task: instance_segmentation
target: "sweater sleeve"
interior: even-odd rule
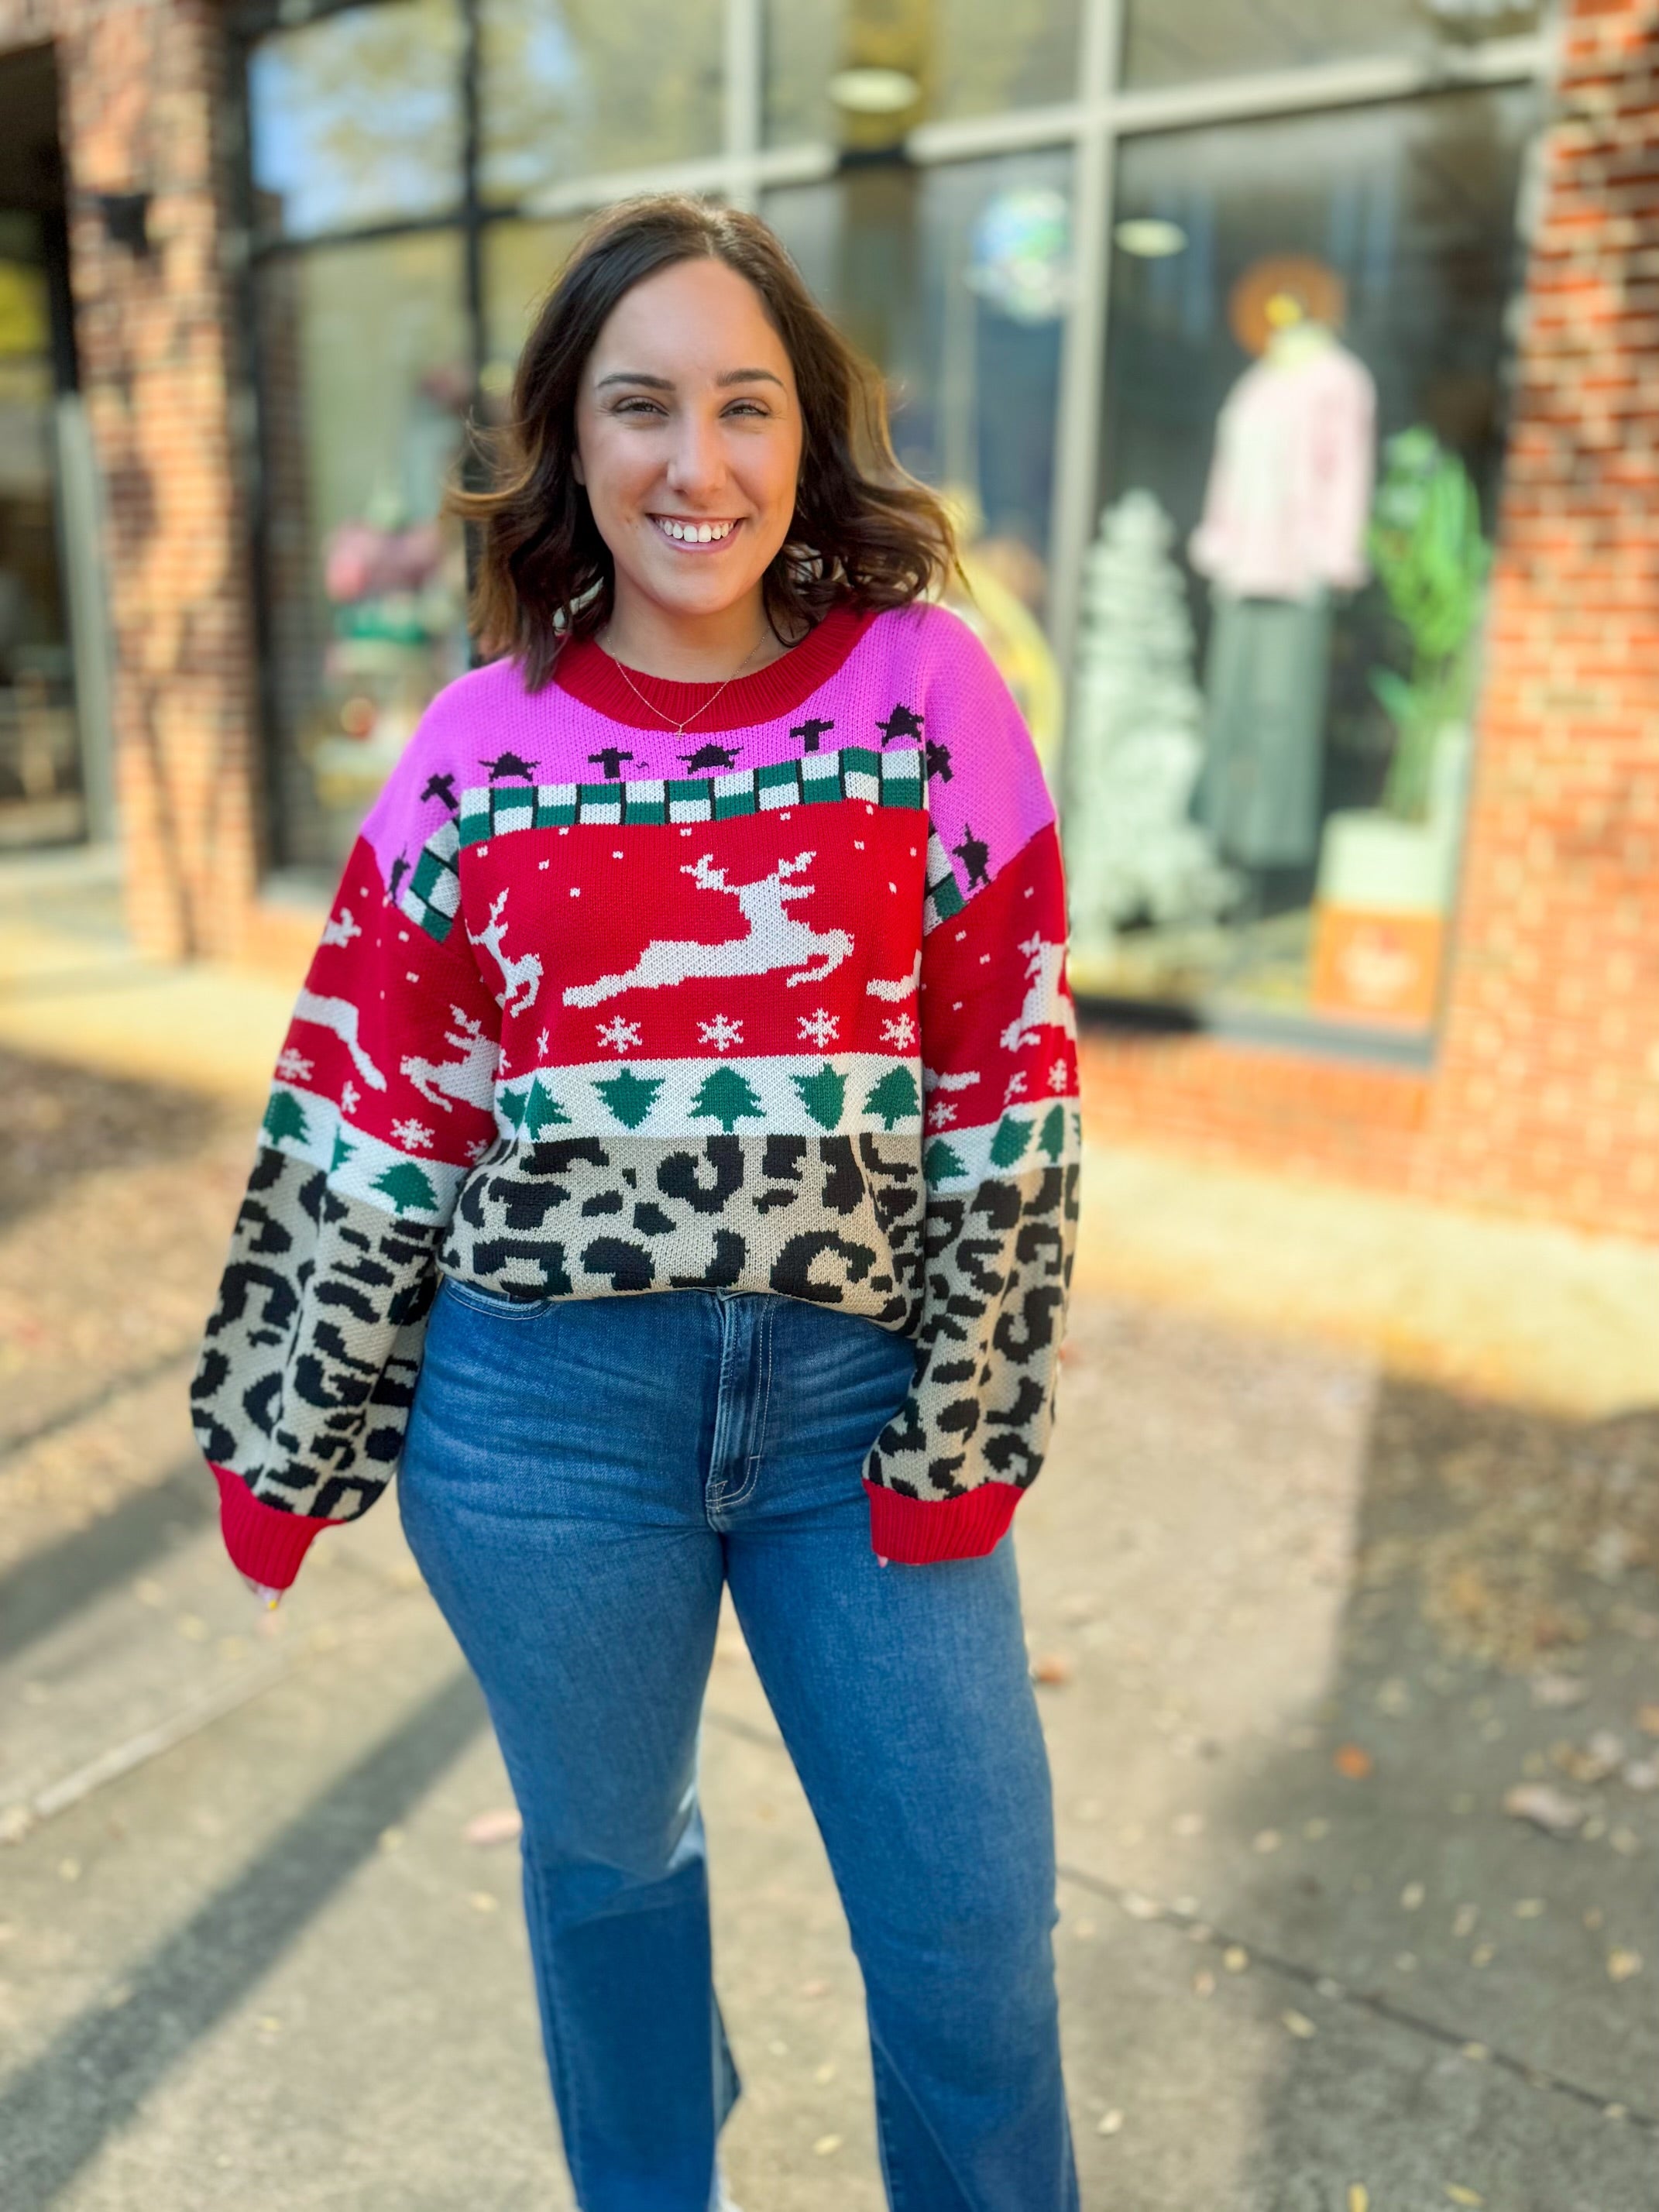
[[[220,1482],[222,1531],[234,1562],[257,1582],[285,1588],[320,1528],[362,1515],[388,1484],[399,1455],[436,1276],[435,1258],[468,1167],[491,1143],[500,1016],[454,915],[454,831],[440,803],[428,830],[410,781],[419,762],[407,759],[349,857],[278,1058],[255,1158],[191,1389],[196,1435]]]
[[[865,1470],[875,1551],[891,1559],[916,1563],[988,1553],[1006,1532],[1018,1499],[1041,1470],[1049,1433],[1076,1230],[1080,1143],[1074,1012],[1065,976],[1066,901],[1054,811],[1028,732],[987,654],[963,631],[929,696],[926,732],[931,826],[920,1004],[925,1103],[923,1279],[916,1378],[906,1401],[870,1451]]]

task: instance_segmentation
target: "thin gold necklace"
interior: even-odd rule
[[[714,706],[725,691],[742,673],[747,664],[761,648],[764,641],[763,636],[745,655],[737,669],[690,715],[678,724],[640,690],[623,663],[613,656],[613,663],[629,689],[645,707],[669,726],[677,738],[684,735],[691,722]]]

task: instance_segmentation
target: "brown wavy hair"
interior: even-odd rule
[[[480,529],[471,621],[484,653],[516,658],[532,690],[547,683],[564,641],[593,635],[610,619],[615,568],[574,471],[576,398],[584,366],[608,316],[630,289],[666,267],[690,258],[716,258],[754,286],[791,359],[805,423],[801,462],[790,533],[763,578],[764,612],[775,635],[791,642],[842,600],[872,611],[910,604],[956,568],[953,530],[939,497],[902,470],[892,452],[883,387],[876,369],[847,342],[813,300],[775,233],[756,216],[673,193],[623,201],[595,218],[573,251],[539,310],[520,359],[506,423],[476,434],[493,481],[487,489],[451,491],[449,508]]]

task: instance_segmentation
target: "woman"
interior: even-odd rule
[[[1053,1991],[1054,1861],[1048,1780],[1024,1656],[1008,1522],[1046,1449],[1073,1231],[1079,1131],[1060,870],[1051,807],[1018,714],[972,634],[924,596],[951,557],[940,507],[893,462],[878,392],[756,218],[658,197],[602,217],[567,265],[523,352],[498,486],[459,501],[483,532],[477,623],[496,658],[436,698],[362,834],[296,1008],[194,1392],[232,1559],[258,1587],[285,1587],[320,1528],[366,1510],[396,1467],[410,1547],[483,1687],[524,1819],[525,1891],[545,2040],[567,2156],[585,2212],[702,2212],[718,2198],[715,2139],[738,2089],[714,1994],[695,1744],[724,1584],[827,1843],[865,1978],[889,2199],[912,2212],[1066,2212],[1076,2204]]]

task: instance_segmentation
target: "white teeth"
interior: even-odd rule
[[[658,518],[658,526],[669,537],[677,541],[705,544],[722,540],[730,533],[735,524],[684,523],[674,519]]]

